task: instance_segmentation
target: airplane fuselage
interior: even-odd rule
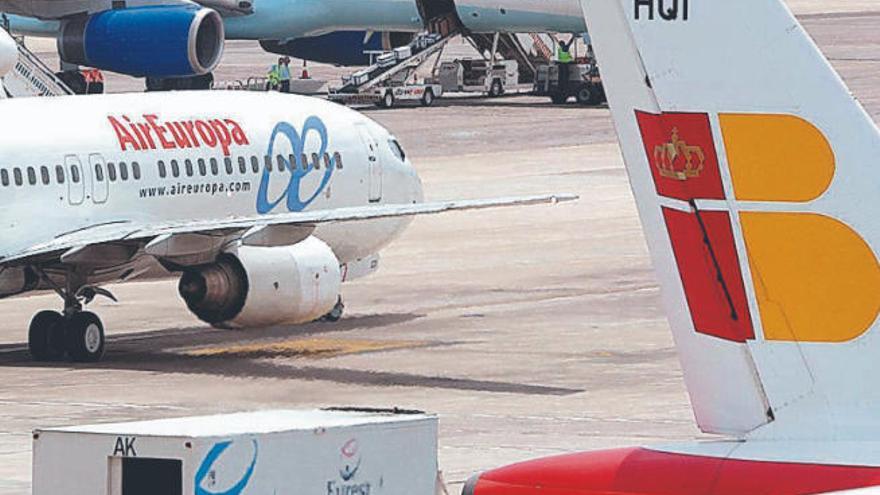
[[[225,95],[223,108],[211,107],[217,100],[201,93],[181,93],[154,100],[133,95],[36,100],[0,101],[0,224],[3,230],[0,257],[87,227],[149,224],[157,222],[191,222],[266,214],[386,204],[409,204],[422,201],[421,184],[409,161],[405,159],[394,138],[381,126],[351,110],[324,101],[287,95],[231,93]],[[378,253],[408,225],[408,218],[318,225],[313,234],[330,246],[342,265]],[[100,283],[118,274],[122,267],[98,276]]]

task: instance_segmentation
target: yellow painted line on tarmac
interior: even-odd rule
[[[359,340],[316,338],[308,338],[283,341],[278,341],[211,347],[187,351],[183,354],[194,357],[226,357],[251,358],[295,357],[313,359],[321,359],[362,353],[416,348],[428,345],[426,342],[397,340]]]

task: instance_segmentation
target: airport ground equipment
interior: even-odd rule
[[[364,104],[373,104],[385,108],[390,108],[400,101],[417,101],[426,106],[432,105],[437,97],[442,96],[442,86],[428,82],[416,82],[417,70],[432,60],[436,61],[445,45],[457,34],[457,29],[447,28],[438,32],[418,35],[410,45],[390,51],[376,57],[376,63],[344,78],[342,87],[329,89],[329,100],[349,105]]]
[[[21,38],[9,36],[15,41],[17,53],[17,59],[6,74],[2,76],[3,87],[7,96],[14,97],[55,96],[74,94],[73,90],[60,79],[32,52],[25,46]],[[1,35],[9,35],[4,29]]]
[[[581,64],[564,64],[553,63],[539,66],[534,89],[536,95],[550,97],[554,104],[563,104],[573,97],[580,105],[599,105],[606,101],[605,93],[600,74],[596,65],[591,63]],[[560,75],[567,73],[568,77],[560,77]]]
[[[283,410],[36,430],[33,435],[33,495],[240,494],[325,493],[329,495],[435,495],[438,481],[437,438],[438,420],[436,416],[415,411],[383,410],[329,409],[325,410]]]
[[[474,92],[487,94],[492,97],[502,96],[507,90],[519,84],[519,64],[514,60],[506,60],[493,63],[484,59],[460,59],[455,61],[443,62],[439,66],[436,78],[443,88],[443,93],[456,92]]]

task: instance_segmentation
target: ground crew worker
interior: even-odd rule
[[[575,41],[575,37],[571,37],[573,38],[567,43],[563,41],[558,41],[557,60],[560,64],[568,64],[573,63],[574,59],[570,51],[572,46]]]
[[[289,93],[290,91],[291,80],[290,63],[291,59],[289,57],[285,57],[281,60],[281,64],[279,70],[280,92],[285,93]]]
[[[271,90],[275,90],[279,88],[280,82],[280,77],[281,75],[280,68],[282,64],[283,58],[279,58],[277,64],[272,65],[267,75],[268,80],[267,85],[267,91]]]
[[[86,83],[86,94],[104,94],[104,75],[100,70],[93,68],[82,71],[82,73]]]

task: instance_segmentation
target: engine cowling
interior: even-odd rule
[[[338,259],[328,245],[313,236],[293,246],[275,247],[239,247],[236,251],[222,254],[217,262],[195,268],[184,273],[179,283],[179,292],[191,311],[203,321],[218,327],[244,328],[268,326],[278,324],[295,324],[313,321],[329,313],[339,299],[342,278]]]
[[[368,33],[364,31],[338,31],[319,36],[298,38],[283,42],[267,40],[260,41],[261,47],[267,52],[295,57],[306,60],[343,66],[355,66],[370,65],[370,56],[368,52],[376,52],[387,51],[409,44],[413,38],[413,34],[404,32],[384,32]]]
[[[10,268],[0,269],[0,297],[8,297],[20,294],[37,288],[39,280],[38,276],[31,269],[20,267],[12,267]]]
[[[223,21],[217,12],[207,8],[184,6],[147,6],[105,11],[93,15],[67,21],[62,27],[58,40],[58,49],[62,59],[67,62],[135,76],[168,77],[184,77],[205,74],[214,70],[221,59],[225,40]]]

